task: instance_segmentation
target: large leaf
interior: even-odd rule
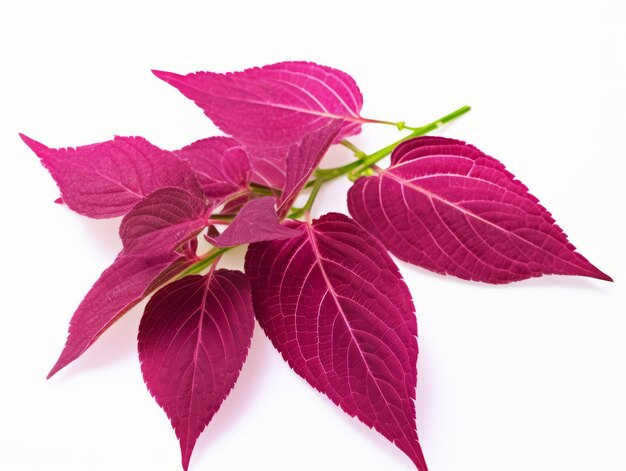
[[[176,187],[184,189],[195,195],[201,191],[193,171],[187,163],[181,161],[173,153],[162,150],[140,137],[116,137],[110,141],[68,149],[52,149],[24,135],[20,135],[23,140],[41,160],[56,182],[61,192],[63,202],[71,209],[83,215],[95,218],[106,218],[124,215],[140,200],[159,188],[168,187]]]
[[[207,240],[214,245],[219,246],[232,246],[249,243],[289,238],[299,235],[301,232],[297,230],[281,224],[277,214],[275,205],[276,201],[274,197],[270,196],[252,200],[246,203],[229,226],[225,229],[223,233],[216,237],[207,237]]]
[[[174,152],[179,158],[189,163],[194,170],[205,195],[211,204],[216,205],[222,202],[227,198],[235,194],[244,193],[249,190],[248,185],[251,179],[251,169],[249,159],[241,144],[232,138],[224,137],[212,137],[197,141],[179,150]]]
[[[143,376],[149,390],[169,418],[180,442],[183,468],[187,469],[193,448],[199,435],[214,415],[234,385],[247,355],[253,333],[254,319],[248,280],[242,272],[220,269],[205,276],[195,275],[186,277],[165,286],[153,296],[147,306],[139,327],[138,348]]]
[[[379,432],[406,453],[420,471],[426,469],[415,426],[415,399],[417,348],[417,327],[411,296],[397,268],[380,243],[347,216],[331,212],[310,224],[293,222],[294,227],[302,226],[302,235],[291,239],[251,244],[246,255],[245,269],[251,283],[256,316],[262,328],[291,367],[315,388],[322,392],[345,411]]]
[[[67,342],[59,358],[49,374],[49,378],[84,353],[98,338],[105,331],[121,316],[146,296],[161,283],[165,281],[164,274],[171,276],[180,271],[188,264],[179,254],[166,254],[153,257],[133,256],[122,253],[116,259],[111,266],[104,271],[82,301],[71,319]]]
[[[188,98],[192,99],[219,128],[245,145],[249,152],[257,181],[281,189],[284,182],[284,159],[291,145],[298,142],[308,133],[316,131],[334,121],[343,121],[344,123],[334,142],[360,132],[361,123],[369,121],[359,116],[363,100],[355,81],[346,73],[332,68],[307,62],[284,62],[238,72],[225,74],[201,72],[184,76],[168,72],[154,71],[155,75],[175,87]]]
[[[359,179],[348,193],[348,205],[351,215],[364,227],[379,239],[398,258],[442,274],[451,274],[464,279],[494,283],[505,283],[548,274],[579,275],[612,280],[578,253],[549,213],[501,163],[472,146],[460,141],[439,137],[422,137],[405,142],[396,148],[391,157],[391,166],[385,170],[378,170],[378,175]]]
[[[135,205],[131,211],[123,218],[119,231],[124,247],[124,251],[129,254],[155,255],[172,252],[175,248],[198,232],[207,225],[208,211],[204,198],[179,188],[164,188],[157,190]]]

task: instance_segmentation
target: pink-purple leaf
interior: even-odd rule
[[[277,214],[275,204],[277,200],[273,197],[269,196],[251,200],[245,204],[239,213],[223,233],[216,237],[207,237],[207,240],[214,245],[224,247],[256,242],[290,238],[300,235],[301,231],[282,225]]]
[[[106,330],[119,318],[165,280],[163,274],[171,276],[179,272],[189,264],[178,254],[167,254],[151,257],[135,256],[122,253],[116,259],[111,266],[104,271],[79,305],[71,320],[66,344],[59,358],[49,374],[49,378],[84,353],[98,338]]]
[[[162,150],[140,137],[116,137],[110,141],[72,148],[62,149],[52,149],[20,133],[23,140],[40,159],[42,163],[48,170],[60,189],[63,202],[71,209],[83,215],[95,218],[106,218],[124,215],[140,200],[159,188],[168,187],[178,187],[197,195],[201,191],[193,171],[187,163],[181,161],[173,153]]]
[[[139,327],[138,348],[143,377],[150,392],[169,417],[180,443],[183,467],[186,471],[196,441],[234,385],[247,355],[253,333],[254,321],[249,282],[242,272],[221,269],[204,276],[198,275],[187,276],[164,287],[153,296],[147,305]]]
[[[250,280],[256,316],[262,328],[290,366],[312,386],[325,394],[345,411],[379,432],[409,456],[419,470],[427,470],[415,427],[415,399],[417,348],[417,327],[411,296],[397,268],[380,243],[347,216],[331,212],[310,224],[292,221],[293,227],[300,227],[302,234],[292,239],[251,244],[246,255],[245,270]]]
[[[351,215],[400,259],[442,274],[450,274],[464,279],[493,283],[506,283],[546,274],[577,275],[612,280],[576,251],[550,214],[501,163],[472,146],[461,141],[439,137],[421,137],[404,142],[393,151],[390,168],[378,171],[378,175],[358,179],[348,193],[348,204]]]
[[[251,169],[249,159],[244,149],[236,140],[226,137],[212,137],[197,141],[179,150],[174,152],[179,158],[189,163],[195,172],[206,197],[212,204],[217,205],[232,195],[249,191],[248,185],[251,179]]]
[[[307,62],[283,62],[238,72],[223,74],[207,72],[200,72],[184,76],[168,72],[154,71],[155,75],[175,87],[187,97],[193,100],[220,129],[244,144],[249,153],[257,182],[281,189],[284,183],[284,159],[291,145],[297,143],[308,133],[319,130],[331,121],[342,121],[343,125],[334,142],[360,132],[361,123],[369,121],[359,116],[363,101],[356,82],[347,74],[336,69]]]
[[[316,131],[309,133],[299,142],[291,146],[287,155],[285,163],[285,185],[279,201],[279,212],[280,216],[284,216],[303,187],[308,182],[309,178],[322,159],[338,132],[342,123],[338,121],[331,121],[330,123]]]
[[[155,255],[172,252],[176,248],[207,225],[208,215],[204,197],[192,194],[185,190],[177,188],[162,188],[154,192],[136,204],[130,212],[123,218],[119,231],[123,244],[125,252],[129,254]]]

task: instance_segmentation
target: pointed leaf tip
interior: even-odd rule
[[[139,326],[138,341],[138,350],[143,377],[149,391],[168,416],[179,440],[183,469],[188,469],[190,458],[198,437],[206,427],[234,386],[249,350],[254,326],[254,316],[249,283],[243,272],[221,269],[207,275],[191,275],[168,284],[156,293],[147,305]]]
[[[106,218],[124,215],[140,200],[159,188],[168,187],[177,187],[201,195],[202,191],[189,164],[180,160],[174,153],[160,149],[141,137],[116,137],[112,140],[73,148],[52,149],[20,133],[21,138],[39,158],[43,166],[47,169],[59,188],[64,203],[72,210],[86,216],[96,218]]]
[[[66,343],[57,361],[47,376],[47,380],[79,357],[119,318],[149,293],[154,287],[162,282],[161,276],[166,273],[177,273],[190,264],[177,254],[168,254],[150,257],[127,255],[122,253],[116,259],[111,266],[104,271],[82,301],[73,315],[70,324]]]
[[[613,280],[593,265],[575,249],[551,215],[501,163],[473,146],[454,139],[428,136],[412,139],[399,145],[392,154],[390,167],[371,176],[358,179],[348,193],[348,208],[353,217],[400,259],[442,274],[450,274],[464,279],[497,284],[506,283],[549,274],[586,276],[608,281]]]
[[[158,78],[168,83],[178,82],[179,81],[185,77],[182,75],[171,72],[152,69],[151,72]]]
[[[251,244],[246,255],[245,270],[251,282],[256,317],[263,330],[291,367],[312,386],[326,395],[346,412],[380,433],[406,454],[420,471],[427,469],[416,432],[415,391],[417,376],[417,327],[411,295],[396,266],[380,243],[347,216],[331,212],[310,224],[291,222],[302,229],[302,235],[289,239]]]
[[[308,62],[283,62],[230,73],[198,72],[183,76],[161,71],[152,71],[156,76],[177,88],[186,97],[194,101],[221,130],[241,142],[249,154],[255,182],[272,187],[282,189],[285,183],[285,161],[287,153],[292,145],[300,143],[306,134],[317,131],[334,121],[341,122],[340,130],[332,142],[336,143],[348,136],[359,134],[362,124],[369,121],[359,115],[364,100],[354,79],[344,72],[333,68]]]

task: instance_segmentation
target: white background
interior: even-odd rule
[[[166,417],[144,388],[136,355],[136,332],[141,310],[130,311],[83,357],[49,382],[44,379],[63,345],[70,316],[84,294],[120,248],[116,221],[91,221],[52,203],[58,193],[53,181],[16,134],[21,131],[55,148],[107,140],[114,135],[142,135],[163,148],[174,148],[218,132],[195,105],[150,73],[151,67],[183,73],[199,70],[228,71],[290,59],[305,59],[341,68],[355,77],[365,97],[363,116],[420,125],[468,103],[474,111],[440,133],[469,141],[504,162],[550,210],[581,252],[617,281],[612,284],[584,278],[547,277],[499,287],[464,282],[399,263],[414,298],[419,326],[418,433],[431,470],[605,470],[625,470],[626,260],[624,254],[624,174],[626,158],[626,13],[623,0],[502,2],[494,1],[295,2],[17,1],[0,1],[0,238],[0,470],[180,470],[178,445]],[[412,470],[411,461],[377,434],[346,415],[293,374],[258,328],[237,386],[197,444],[190,470]],[[314,212],[346,211],[347,179],[325,187]],[[370,152],[400,137],[398,130],[370,125],[352,141]],[[330,156],[336,163],[351,156],[339,148]],[[237,267],[244,250],[237,250],[226,262]]]

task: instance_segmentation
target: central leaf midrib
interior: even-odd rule
[[[340,303],[337,295],[324,268],[321,254],[315,237],[314,230],[310,224],[306,223],[306,228],[316,260],[316,261],[328,290],[331,294],[341,316],[350,333],[352,340],[356,345],[363,362],[369,374],[373,379],[376,386],[380,394],[384,401],[386,407],[404,436],[408,440],[410,448],[413,448],[411,437],[408,437],[389,405],[385,395],[382,391],[378,383],[378,379],[373,373],[360,347],[359,343],[354,336],[353,331]]]

